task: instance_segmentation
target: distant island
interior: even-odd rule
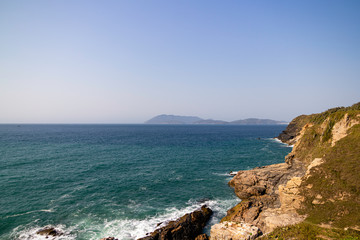
[[[288,124],[288,122],[284,121],[279,121],[268,119],[249,118],[241,120],[232,121],[230,122],[221,120],[205,119],[200,118],[195,116],[185,116],[169,115],[163,114],[154,117],[144,123],[147,124],[218,124],[225,125],[223,124],[234,125],[273,125]]]

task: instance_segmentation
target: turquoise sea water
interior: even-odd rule
[[[216,212],[205,231],[209,230],[211,224],[217,223],[225,214],[226,210],[235,205],[239,201],[227,184],[231,177],[229,172],[282,162],[291,148],[272,139],[283,130],[285,126],[215,126],[130,125],[0,125],[0,239],[43,239],[35,234],[37,230],[48,225],[54,226],[64,233],[59,239],[100,239],[101,237],[114,236],[120,239],[136,239],[155,229],[156,225],[179,217],[186,213],[194,210],[205,203]]]

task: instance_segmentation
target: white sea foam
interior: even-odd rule
[[[229,177],[229,176],[233,177],[235,175],[232,175],[232,174],[235,174],[236,176],[237,172],[238,171],[231,171],[231,173],[232,173],[231,175],[229,171],[228,173],[212,173],[213,175],[220,176],[225,176]]]
[[[29,227],[22,229],[22,225],[14,229],[12,233],[11,238],[17,239],[20,240],[72,240],[77,239],[75,235],[71,233],[72,229],[71,228],[67,228],[63,225],[59,225],[53,226],[47,225],[49,226],[42,226],[44,227],[37,226],[33,227]],[[55,228],[55,230],[62,233],[62,235],[58,236],[50,236],[46,237],[45,235],[41,235],[37,234],[38,231],[44,228],[45,227],[51,227]]]
[[[281,141],[280,139],[276,138],[267,138],[270,140],[274,141],[278,143],[281,143],[283,146],[288,147],[292,147],[295,145],[290,145]]]
[[[159,215],[153,216],[142,220],[130,219],[124,219],[114,220],[106,222],[101,230],[101,237],[113,236],[119,239],[126,240],[130,240],[135,239],[146,236],[146,234],[151,232],[160,227],[165,226],[168,222],[176,219],[199,208],[204,204],[209,205],[210,209],[213,204],[215,207],[214,201],[206,201],[202,203],[197,202],[190,205],[184,208],[178,209],[174,207],[166,209],[164,213]],[[90,239],[96,239],[95,237]]]
[[[64,235],[48,238],[35,233],[46,226],[21,227],[21,226],[13,230],[12,237],[13,238],[21,240],[67,240],[82,239],[97,240],[104,237],[112,236],[117,238],[120,240],[133,240],[142,237],[158,228],[166,225],[170,221],[175,220],[186,214],[201,208],[202,205],[207,205],[212,209],[214,213],[205,231],[209,233],[211,225],[218,223],[221,218],[225,216],[227,210],[237,204],[240,200],[236,198],[225,200],[209,200],[201,201],[191,200],[187,202],[187,206],[180,209],[173,207],[166,209],[164,213],[149,217],[141,220],[137,219],[119,219],[101,222],[90,217],[82,220],[69,227],[62,225],[51,226]]]
[[[166,225],[170,221],[174,220],[201,207],[201,206],[205,204],[211,208],[214,212],[214,215],[211,220],[210,224],[214,224],[219,222],[220,218],[224,216],[226,212],[226,210],[235,205],[240,199],[232,199],[230,200],[219,201],[215,200],[209,200],[202,202],[188,201],[189,206],[181,209],[174,208],[168,208],[164,214],[159,215],[147,218],[148,219],[140,220],[129,219],[123,220],[117,220],[111,221],[106,223],[104,227],[103,236],[114,236],[117,238],[125,240],[135,239],[146,236],[146,233],[152,232],[156,229]]]

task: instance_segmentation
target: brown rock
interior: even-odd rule
[[[243,217],[244,221],[247,222],[251,222],[255,220],[259,215],[260,211],[261,213],[261,208],[259,207],[254,207],[250,208],[246,211],[244,212]]]
[[[305,115],[301,115],[292,120],[287,127],[277,138],[283,142],[284,142],[291,145],[295,143],[297,135],[298,135],[305,123],[304,120],[308,117]]]
[[[195,239],[196,240],[209,240],[209,237],[205,234],[200,234],[202,235],[198,235]]]
[[[235,192],[238,197],[243,200],[250,198],[253,196],[260,196],[265,194],[269,195],[273,195],[277,189],[278,185],[286,183],[290,175],[294,172],[295,168],[290,168],[288,164],[284,163],[279,164],[275,164],[260,168],[256,168],[252,170],[244,171],[239,171],[237,175],[229,182],[229,185],[235,188]]]
[[[301,178],[297,177],[294,177],[287,182],[286,185],[280,185],[279,188],[279,198],[281,202],[281,208],[284,210],[292,210],[299,209],[303,201],[303,197],[299,195],[299,187],[301,183]]]
[[[235,223],[247,223],[258,227],[262,232],[266,233],[278,225],[284,223],[291,224],[291,219],[298,223],[297,214],[289,211],[295,211],[294,208],[298,206],[301,200],[298,196],[297,190],[300,183],[298,180],[303,176],[306,171],[304,164],[300,163],[294,155],[291,160],[291,164],[284,163],[255,168],[251,170],[243,171],[239,171],[237,175],[229,182],[230,186],[234,187],[236,195],[243,200],[237,205],[228,211],[226,216],[222,219],[222,224],[227,221]],[[280,221],[275,218],[275,216],[282,216]]]
[[[200,234],[205,226],[207,222],[212,214],[212,210],[204,205],[201,209],[185,215],[175,221],[171,221],[165,226],[156,230],[149,235],[143,238],[137,240],[192,240]]]

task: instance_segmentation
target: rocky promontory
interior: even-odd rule
[[[230,239],[235,240],[254,239],[262,235],[264,239],[309,239],[310,234],[315,239],[338,239],[338,236],[360,237],[360,219],[358,214],[360,210],[360,189],[358,184],[360,180],[360,102],[350,107],[334,108],[319,114],[307,115],[302,115],[294,119],[278,137],[283,142],[293,146],[292,152],[286,156],[284,163],[261,167],[245,171],[239,171],[229,184],[234,189],[236,194],[242,201],[227,212],[221,223],[214,225],[211,229],[211,239],[221,240]]]

